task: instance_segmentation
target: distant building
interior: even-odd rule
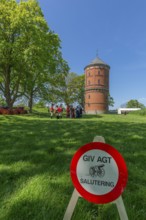
[[[86,114],[97,114],[104,113],[108,111],[108,105],[109,85],[109,74],[110,66],[103,62],[100,58],[96,57],[91,63],[84,68],[85,74],[85,110]]]
[[[118,114],[123,114],[133,111],[137,111],[142,109],[140,108],[119,108],[118,110]]]

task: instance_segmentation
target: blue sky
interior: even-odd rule
[[[115,104],[114,108],[118,108],[122,104],[132,99],[136,99],[146,105],[146,28],[146,0],[67,0],[39,0],[40,5],[50,28],[60,36],[63,56],[70,66],[70,71],[80,74],[84,74],[84,67],[90,63],[96,56],[98,49],[98,56],[111,67],[110,74],[110,95],[114,98]]]

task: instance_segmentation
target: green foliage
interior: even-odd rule
[[[139,100],[137,100],[131,99],[133,100],[128,101],[126,105],[127,108],[141,108],[142,109],[146,107],[141,103],[137,101]]]
[[[63,78],[63,82],[60,88],[60,97],[64,103],[65,102],[66,104],[70,104],[74,102],[77,102],[83,106],[84,106],[84,83],[85,79],[84,78],[84,74],[82,75],[77,75],[77,74],[73,72],[69,72],[66,77]]]
[[[3,98],[1,94],[0,95],[0,106],[6,106],[6,102],[4,98]]]
[[[60,40],[57,34],[56,34],[50,30],[39,6],[37,0],[33,0],[21,1],[19,3],[15,0],[4,0],[0,2],[0,61],[0,89],[5,97],[7,103],[9,107],[12,107],[14,102],[20,97],[24,94],[28,99],[30,108],[32,108],[33,100],[36,96],[41,95],[46,88],[46,84],[50,81],[50,75],[56,74],[60,74],[60,71],[64,71],[64,66],[68,67],[66,63],[63,59],[60,50]]]
[[[35,104],[34,107],[35,108],[45,108],[46,102],[43,100],[41,100]]]
[[[129,113],[131,114],[137,115],[146,116],[146,108],[143,109],[138,111],[135,111]]]
[[[113,97],[109,96],[111,95],[109,93],[108,100],[108,105],[113,107],[115,102],[114,101]]]
[[[65,79],[68,74],[69,69],[68,65],[65,60],[62,59],[62,56],[60,52],[58,54],[58,62],[55,63],[56,66],[52,74],[51,72],[47,73],[47,77],[45,79],[44,83],[40,85],[39,83],[39,97],[50,103],[56,103],[60,101],[62,101],[62,87],[64,87],[65,82],[64,78]]]
[[[82,75],[78,75],[74,78],[72,80],[69,85],[72,90],[73,90],[72,93],[74,97],[74,101],[79,103],[80,105],[84,107],[84,94],[85,82],[85,78],[84,74]]]

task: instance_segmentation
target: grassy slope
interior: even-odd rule
[[[146,117],[131,115],[112,115],[88,116],[82,119],[66,119],[58,120],[54,119],[50,120],[47,113],[34,113],[36,114],[25,116],[0,116],[0,220],[62,220],[65,211],[73,191],[73,186],[70,177],[69,167],[73,155],[78,148],[88,142],[92,142],[94,135],[100,135],[104,136],[107,142],[119,150],[125,159],[129,170],[129,178],[127,187],[123,194],[124,203],[125,203],[128,215],[130,220],[146,220],[145,212],[146,208],[146,174],[145,170],[146,166]],[[96,205],[88,202],[80,198],[78,204],[73,215],[73,220],[120,220],[114,204]]]

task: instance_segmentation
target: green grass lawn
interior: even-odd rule
[[[127,186],[122,196],[128,214],[129,220],[146,220],[146,117],[135,115],[110,115],[88,116],[81,119],[50,119],[47,110],[42,112],[36,112],[31,115],[17,116],[4,116],[0,115],[0,220],[62,220],[67,206],[73,191],[73,187],[70,176],[70,163],[73,156],[77,149],[83,145],[92,141],[95,135],[104,136],[107,143],[118,149],[125,159],[128,169],[129,177]],[[120,220],[115,204],[96,205],[88,202],[80,198],[73,214],[72,220]]]

